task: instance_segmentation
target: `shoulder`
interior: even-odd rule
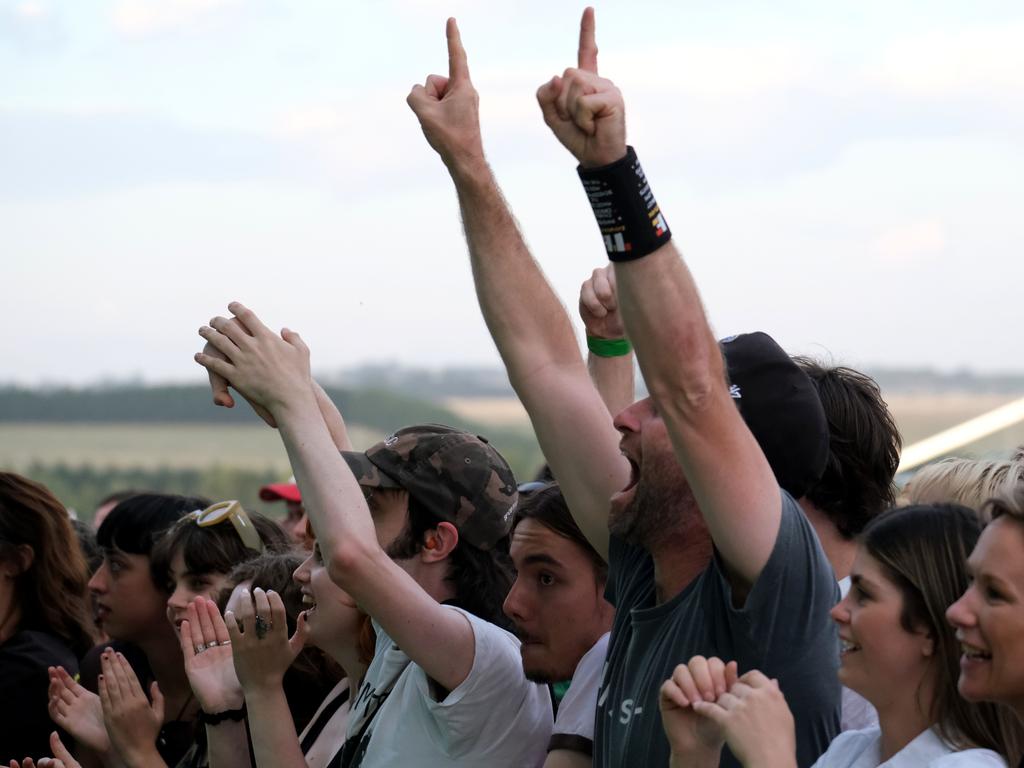
[[[930,768],[950,768],[972,766],[977,766],[981,768],[1006,768],[1007,762],[997,753],[989,749],[974,748],[949,753],[934,760],[929,763]]]
[[[874,727],[860,730],[848,731],[842,733],[833,740],[824,754],[814,764],[814,768],[841,768],[852,765],[862,753],[878,744],[880,737],[880,730]]]
[[[50,666],[63,666],[73,674],[77,671],[77,659],[74,653],[62,639],[50,633],[32,630],[24,630],[14,634],[0,649],[0,658],[6,666],[22,667],[26,669],[46,668]]]

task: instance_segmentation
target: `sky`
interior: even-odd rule
[[[0,382],[82,384],[102,380],[203,381],[192,354],[202,346],[196,330],[236,298],[256,310],[269,325],[297,329],[312,348],[314,370],[331,371],[369,361],[433,367],[499,364],[476,305],[453,185],[404,101],[411,85],[447,68],[444,27],[446,16],[457,16],[480,100],[485,151],[534,254],[574,317],[580,282],[605,261],[602,244],[570,157],[544,126],[534,96],[537,86],[574,63],[581,4],[553,0],[504,3],[463,0],[89,0],[0,0],[0,322]],[[625,94],[629,136],[696,280],[716,334],[766,329],[789,350],[854,365],[1019,371],[1024,267],[1024,4],[1015,1],[718,2],[631,0],[596,4],[600,68]]]

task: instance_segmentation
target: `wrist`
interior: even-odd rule
[[[628,151],[628,147],[624,142],[620,145],[610,149],[596,151],[588,154],[584,157],[578,158],[581,168],[588,170],[592,170],[612,165],[626,158]]]
[[[450,158],[446,165],[457,188],[471,188],[487,184],[492,179],[493,175],[482,150],[478,153],[463,153],[456,157]]]
[[[624,337],[614,338],[609,338],[593,335],[588,332],[586,337],[588,349],[591,353],[599,357],[617,357],[629,355],[632,351],[632,347],[628,339]]]

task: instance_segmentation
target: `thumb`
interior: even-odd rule
[[[157,681],[154,680],[150,686],[150,690],[152,702],[152,708],[155,715],[159,722],[162,723],[165,715],[165,701]]]
[[[298,656],[305,646],[309,632],[308,625],[306,621],[306,611],[302,611],[299,615],[296,625],[296,630],[289,640],[289,648],[293,658]]]
[[[700,715],[706,717],[724,728],[726,726],[729,716],[727,711],[717,704],[712,702],[701,701],[692,703],[693,710]]]

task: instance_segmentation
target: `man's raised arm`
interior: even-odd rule
[[[580,67],[552,80],[540,96],[545,118],[555,135],[580,162],[582,178],[599,221],[610,258],[615,262],[619,307],[646,382],[713,539],[732,576],[749,585],[755,581],[770,556],[778,532],[781,509],[779,489],[770,466],[730,396],[721,352],[707,321],[694,280],[671,240],[666,222],[653,199],[634,154],[626,146],[623,94],[609,81],[598,76],[596,68]],[[582,38],[593,31],[592,9],[586,9],[581,36],[581,49],[597,49],[593,41]]]
[[[580,527],[597,550],[603,554],[607,551],[607,513],[609,496],[625,484],[630,469],[618,450],[618,437],[607,409],[590,381],[568,315],[529,252],[486,161],[483,150],[478,115],[478,96],[470,80],[466,57],[454,19],[448,19],[449,77],[431,75],[407,97],[431,146],[438,152],[452,176],[458,196],[478,299],[487,324],[508,371],[511,382],[529,414],[544,453]]]

